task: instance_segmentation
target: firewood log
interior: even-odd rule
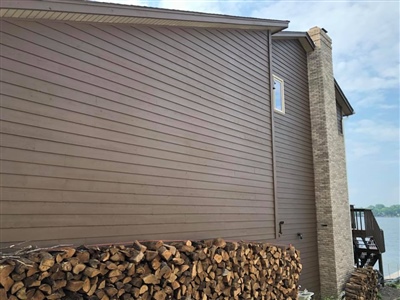
[[[0,264],[0,293],[12,300],[33,299],[37,300],[62,298],[99,300],[116,299],[199,299],[295,299],[297,295],[297,287],[301,269],[298,251],[291,246],[286,249],[263,243],[226,242],[222,238],[204,241],[190,241],[166,243],[159,241],[140,242],[136,241],[130,245],[114,245],[107,247],[70,247],[31,253],[19,261],[11,261]],[[363,272],[352,277],[347,285],[349,292],[361,291],[371,293],[371,291],[359,286],[358,281],[369,282]]]
[[[354,299],[359,300],[364,299],[368,300],[377,298],[378,288],[377,290],[378,279],[376,274],[374,270],[370,267],[367,268],[355,269],[345,286],[346,299]]]

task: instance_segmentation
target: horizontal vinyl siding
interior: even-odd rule
[[[136,239],[198,239],[216,237],[261,240],[274,239],[274,215],[270,112],[268,62],[268,33],[227,30],[160,28],[44,22],[1,21],[1,121],[2,241],[3,245],[28,240],[38,245],[50,245],[60,243],[82,244],[126,242]]]
[[[319,284],[318,261],[316,225],[315,196],[310,118],[309,109],[306,54],[300,43],[296,40],[273,40],[272,54],[273,60],[273,73],[284,80],[285,114],[275,113],[275,138],[278,208],[279,221],[284,221],[281,242],[291,243],[300,250],[303,267],[300,284],[306,289],[319,293]],[[302,233],[303,239],[299,240],[296,233]]]

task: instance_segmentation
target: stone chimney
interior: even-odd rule
[[[312,133],[314,168],[315,178],[318,248],[321,289],[321,296],[326,297],[339,295],[353,268],[354,262],[350,214],[350,207],[348,197],[344,137],[338,130],[335,91],[333,69],[331,40],[324,29],[313,27],[308,32],[316,46],[315,50],[308,53],[308,69],[310,100],[310,109]]]

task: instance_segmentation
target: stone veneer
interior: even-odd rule
[[[308,53],[308,69],[312,134],[316,197],[317,227],[319,267],[322,297],[334,296],[340,293],[353,268],[353,251],[349,203],[348,197],[344,139],[342,134],[338,132],[334,81],[333,70],[331,40],[324,30],[314,26],[308,32],[316,46],[315,50]]]

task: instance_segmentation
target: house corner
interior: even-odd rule
[[[307,31],[317,47],[307,55],[310,99],[310,110],[312,134],[317,221],[317,229],[319,264],[321,291],[323,297],[338,295],[342,290],[353,267],[353,249],[350,216],[350,209],[348,197],[344,137],[342,132],[338,131],[337,109],[333,71],[332,54],[332,42],[325,29],[314,27]]]

